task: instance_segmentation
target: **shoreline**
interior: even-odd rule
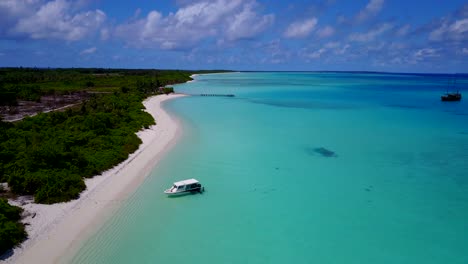
[[[87,189],[81,193],[78,199],[64,203],[46,205],[32,203],[32,197],[21,197],[9,203],[20,206],[29,214],[21,221],[29,224],[25,226],[29,237],[21,245],[14,249],[11,255],[0,262],[9,263],[56,263],[71,259],[85,241],[101,227],[127,200],[137,189],[156,164],[160,161],[163,156],[177,141],[182,133],[180,122],[163,109],[163,103],[169,100],[185,96],[180,94],[152,96],[144,100],[145,111],[151,114],[156,121],[156,125],[136,133],[142,142],[138,149],[124,161],[113,168],[85,181]]]

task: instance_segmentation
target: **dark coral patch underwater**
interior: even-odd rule
[[[323,147],[319,147],[315,148],[308,147],[304,150],[310,155],[314,155],[318,154],[324,157],[336,157],[338,156],[335,152]]]

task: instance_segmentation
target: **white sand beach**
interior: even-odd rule
[[[22,207],[30,215],[22,221],[28,224],[26,228],[29,238],[19,247],[14,249],[13,255],[2,262],[9,263],[63,263],[77,251],[82,243],[102,225],[134,192],[169,148],[174,145],[181,132],[179,122],[162,109],[162,102],[185,95],[172,94],[149,97],[143,102],[147,111],[155,118],[157,125],[137,133],[143,142],[135,153],[131,154],[127,160],[99,176],[86,180],[87,189],[82,193],[79,199],[65,203],[49,205],[36,204],[24,197],[12,202]]]

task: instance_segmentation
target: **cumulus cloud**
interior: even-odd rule
[[[321,59],[323,58],[327,60],[334,59],[338,59],[343,58],[342,54],[343,55],[347,53],[351,46],[346,43],[342,43],[338,41],[332,41],[326,43],[320,47],[314,46],[316,47],[308,47],[303,49],[299,52],[300,57],[304,58],[308,61],[317,59]]]
[[[108,28],[102,28],[100,31],[100,36],[101,40],[108,40],[110,36],[110,29]]]
[[[370,18],[375,16],[382,10],[384,2],[384,0],[370,0],[369,2],[364,9],[361,10],[356,17],[356,19],[358,22],[362,22]]]
[[[9,15],[12,16],[16,16],[25,14],[28,12],[29,8],[36,6],[42,2],[43,1],[37,0],[4,0],[0,1],[0,10],[8,11]]]
[[[341,55],[345,54],[350,47],[350,45],[348,44],[342,44],[339,42],[329,42],[324,45],[324,48],[327,50],[333,51],[332,52],[337,55]]]
[[[95,53],[97,50],[97,48],[95,47],[91,47],[89,48],[84,50],[80,52],[80,55],[84,55],[91,54]]]
[[[333,27],[329,26],[325,26],[325,27],[318,29],[316,33],[319,38],[326,38],[330,37],[335,34],[335,29]]]
[[[39,7],[42,1],[36,0],[0,0],[0,34],[3,35],[10,33],[10,28],[14,27],[19,18],[23,17],[30,16],[33,10]]]
[[[349,18],[343,15],[339,15],[337,18],[337,23],[341,25],[354,26],[368,22],[373,18],[374,18],[380,13],[383,8],[384,4],[384,0],[370,0],[365,7],[361,9],[358,13],[351,18]]]
[[[340,43],[341,42],[329,42],[325,44],[324,47],[330,49],[330,48],[334,48],[339,47]]]
[[[384,33],[389,30],[393,28],[393,26],[392,25],[388,23],[384,23],[376,28],[369,31],[365,33],[354,33],[349,36],[350,41],[363,42],[369,42],[375,40],[376,38]]]
[[[314,17],[312,18],[300,21],[297,21],[290,24],[284,33],[284,36],[288,38],[302,38],[308,36],[313,29],[314,29],[318,22],[317,18]]]
[[[441,41],[449,39],[452,40],[468,40],[468,18],[463,18],[465,19],[460,19],[452,22],[452,23],[445,21],[437,28],[432,31],[429,35],[429,39],[435,41]]]
[[[257,14],[254,10],[256,3],[248,0],[217,0],[215,1],[204,1],[194,2],[180,8],[174,13],[170,13],[165,16],[161,13],[155,10],[151,11],[146,17],[139,19],[130,21],[117,27],[115,31],[115,35],[123,39],[128,43],[135,46],[146,47],[157,47],[163,49],[182,49],[192,47],[197,43],[204,39],[211,37],[215,37],[229,41],[255,37],[262,32],[273,23],[274,17],[272,14],[262,15]]]
[[[207,1],[195,3],[187,6],[178,10],[174,16],[174,21],[171,21],[181,26],[185,25],[190,26],[197,24],[202,27],[210,26],[217,22],[225,15],[230,13],[241,5],[242,1],[238,0],[230,1],[219,0],[217,1]]]
[[[263,31],[274,22],[274,15],[272,14],[260,16],[255,13],[252,9],[252,5],[248,4],[250,5],[245,5],[242,11],[234,16],[234,20],[229,25],[227,29],[227,38],[231,40],[235,40],[242,39],[251,38],[255,36],[259,33]]]
[[[45,0],[2,0],[0,3],[0,13],[3,31],[0,28],[0,33],[7,34],[10,36],[19,36],[28,37],[34,39],[58,39],[70,41],[80,40],[94,32],[103,24],[106,19],[106,15],[103,11],[99,10],[78,12],[79,2],[72,2],[65,0],[43,1]],[[5,28],[9,29],[5,33]]]
[[[396,31],[396,35],[400,37],[402,37],[406,36],[409,32],[411,28],[412,27],[408,24],[407,24],[403,26]]]
[[[422,48],[424,49],[420,49],[414,52],[413,56],[415,60],[419,61],[428,58],[440,57],[439,50],[432,48]]]
[[[293,53],[289,48],[283,45],[279,39],[277,39],[264,43],[262,42],[254,44],[253,47],[254,52],[261,51],[263,52],[261,62],[266,63],[278,64],[286,62],[292,57]]]
[[[319,49],[314,51],[310,53],[306,54],[306,57],[310,59],[317,59],[321,57],[323,53],[325,53],[327,50],[325,48],[321,48]]]
[[[344,46],[339,49],[338,48],[335,52],[335,54],[340,55],[341,55],[345,54],[350,47],[351,47],[349,44],[345,44]]]

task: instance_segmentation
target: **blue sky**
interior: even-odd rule
[[[456,0],[427,0],[423,1],[383,0],[319,0],[315,1],[297,0],[282,1],[252,0],[146,0],[138,1],[110,0],[0,0],[0,66],[146,68],[266,70],[336,70],[411,72],[468,72],[468,1]]]

